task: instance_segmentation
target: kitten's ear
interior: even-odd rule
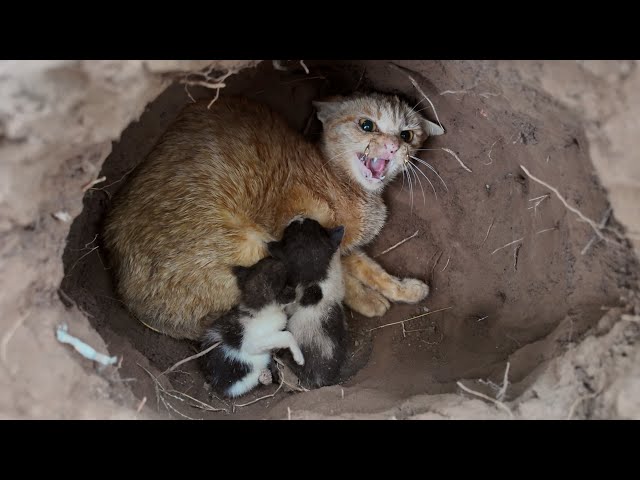
[[[445,130],[438,124],[432,122],[428,120],[424,119],[423,122],[423,126],[424,130],[428,133],[429,136],[436,136],[441,135],[445,133]]]
[[[330,240],[334,248],[338,248],[344,236],[345,229],[344,226],[339,226],[329,230],[329,234]]]
[[[282,244],[278,241],[267,242],[267,247],[269,254],[273,257],[277,259],[283,260]]]
[[[316,108],[317,112],[317,116],[320,121],[324,124],[329,119],[335,115],[344,99],[345,98],[337,96],[334,96],[323,99],[322,101],[313,101],[312,104]]]
[[[247,277],[250,271],[250,267],[237,266],[233,266],[232,269],[233,274],[234,274],[238,281],[238,283],[243,283],[244,281]]]

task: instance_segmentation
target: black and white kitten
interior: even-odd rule
[[[248,392],[258,385],[264,372],[274,372],[272,361],[272,350],[288,348],[296,364],[304,365],[304,357],[292,333],[286,331],[287,317],[284,308],[295,300],[295,290],[287,285],[287,270],[283,261],[274,258],[266,257],[250,267],[237,266],[233,268],[241,294],[239,305],[215,321],[202,336],[201,345],[202,351],[218,342],[222,343],[199,359],[206,379],[215,393],[225,397],[238,397]]]
[[[280,241],[269,243],[269,250],[272,256],[282,260],[287,266],[290,286],[296,286],[296,302],[285,308],[290,317],[287,324],[287,330],[292,333],[304,356],[305,364],[297,365],[291,361],[291,355],[287,352],[282,353],[283,358],[305,388],[317,388],[338,383],[340,370],[346,358],[347,340],[347,328],[343,306],[344,290],[339,246],[344,235],[344,226],[326,230],[317,221],[307,218],[296,218],[287,226]]]

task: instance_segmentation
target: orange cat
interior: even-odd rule
[[[418,279],[400,279],[390,275],[359,249],[371,241],[380,231],[386,220],[386,208],[381,197],[382,189],[406,167],[405,163],[429,136],[442,133],[442,129],[419,115],[395,96],[373,95],[314,102],[324,129],[321,147],[309,143],[267,107],[242,98],[222,98],[208,110],[206,102],[188,105],[123,188],[106,221],[105,238],[115,269],[118,291],[131,312],[150,327],[176,338],[198,338],[206,324],[236,304],[240,295],[230,268],[235,265],[250,266],[267,254],[266,243],[279,239],[287,223],[297,215],[313,218],[327,228],[345,225],[345,235],[341,246],[346,293],[345,304],[365,316],[382,316],[393,301],[415,303],[427,297],[430,288]]]

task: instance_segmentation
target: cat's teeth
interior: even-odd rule
[[[383,180],[385,179],[385,176],[381,176],[380,179]]]
[[[374,169],[378,170],[382,170],[383,169],[377,167],[380,167],[380,162],[384,163],[384,160],[381,158],[375,157],[371,160],[370,164]]]

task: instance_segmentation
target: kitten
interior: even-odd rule
[[[385,223],[387,212],[381,195],[384,187],[408,167],[409,155],[414,155],[428,136],[443,133],[397,97],[377,94],[315,102],[324,130],[320,147],[309,143],[297,132],[293,131],[280,116],[262,104],[235,97],[221,98],[208,109],[206,101],[188,105],[129,179],[116,198],[106,221],[104,237],[114,268],[117,291],[134,316],[159,331],[177,338],[199,338],[207,322],[235,306],[241,296],[231,269],[232,265],[251,265],[267,255],[266,244],[279,238],[290,219],[298,215],[313,218],[329,229],[343,224],[346,228],[341,247],[347,306],[368,317],[385,314],[391,301],[415,303],[427,297],[430,288],[421,280],[395,278],[359,249],[375,238]]]
[[[338,383],[340,370],[346,358],[347,340],[347,328],[343,306],[344,290],[339,247],[344,234],[344,228],[325,229],[313,219],[295,219],[285,230],[281,241],[269,243],[269,250],[272,255],[286,263],[289,274],[289,284],[297,286],[296,302],[285,309],[290,316],[286,327],[293,335],[300,348],[305,359],[304,365],[296,365],[287,351],[281,355],[305,388],[317,388]]]
[[[289,349],[296,364],[304,365],[304,357],[292,334],[284,330],[287,323],[287,316],[283,307],[295,300],[295,289],[286,287],[287,271],[285,264],[281,261],[267,257],[250,267],[234,267],[234,271],[241,294],[240,304],[215,321],[211,327],[206,330],[201,341],[202,351],[218,342],[222,343],[200,358],[201,367],[209,384],[216,394],[227,397],[237,397],[247,393],[259,384],[264,371],[273,369],[271,350],[285,348]]]

